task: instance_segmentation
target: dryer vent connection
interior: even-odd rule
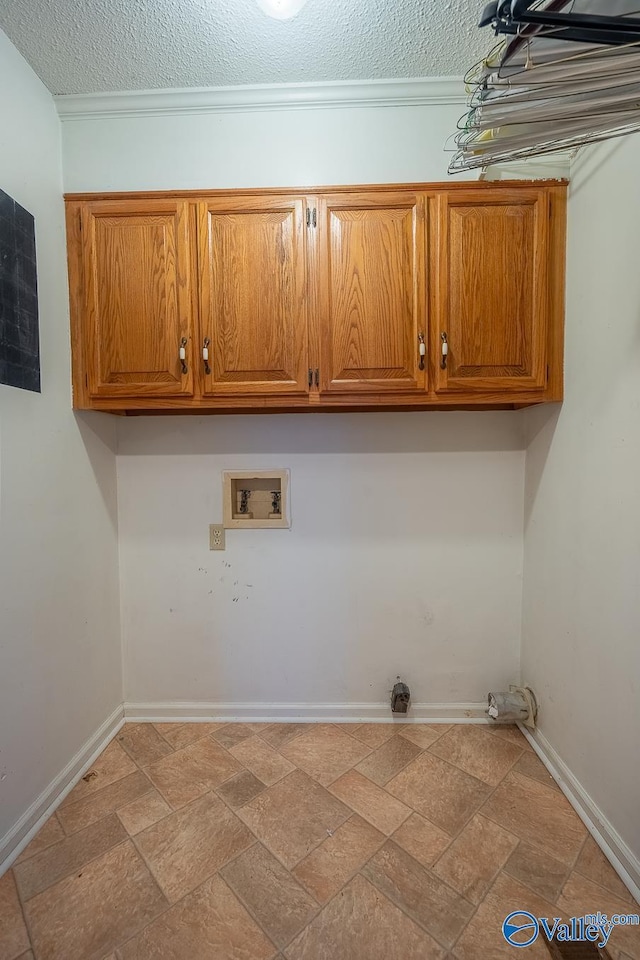
[[[488,694],[488,714],[491,719],[498,722],[521,723],[534,730],[537,713],[537,703],[533,691],[528,687],[519,687],[510,685],[508,692],[497,692]]]

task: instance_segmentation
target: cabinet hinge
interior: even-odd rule
[[[312,388],[313,382],[313,371],[310,367],[308,370],[308,386]]]
[[[317,211],[315,207],[311,208],[307,207],[306,214],[306,223],[307,227],[311,226],[316,227],[317,225]]]
[[[319,372],[319,368],[315,368],[314,374],[315,386],[318,388],[320,384]]]

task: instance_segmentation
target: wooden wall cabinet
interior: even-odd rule
[[[116,400],[133,396],[163,398],[192,396],[194,392],[194,370],[180,363],[180,348],[185,348],[194,331],[194,320],[190,296],[191,272],[189,262],[190,239],[188,203],[182,201],[155,199],[131,203],[96,202],[82,205],[79,222],[82,241],[80,256],[83,267],[78,338],[82,340],[85,358],[86,391],[90,397]]]
[[[74,407],[123,413],[258,410],[305,410],[518,407],[562,398],[562,367],[566,185],[560,182],[504,182],[496,183],[423,184],[296,190],[68,196],[66,200],[71,304]]]
[[[414,192],[393,192],[382,194],[373,191],[360,194],[340,194],[319,198],[317,226],[320,339],[320,396],[327,394],[410,393],[425,392],[425,371],[419,369],[419,335],[427,330],[425,250],[425,198]]]
[[[434,352],[441,354],[442,362],[437,365],[436,392],[529,391],[545,390],[546,380],[548,313],[548,278],[549,225],[548,196],[543,189],[490,191],[467,190],[439,197],[436,243],[438,262],[436,281],[436,315],[439,323],[432,330]],[[443,342],[447,346],[446,359],[442,355]]]
[[[308,325],[306,287],[305,199],[293,196],[230,198],[197,204],[201,350],[208,349],[210,362],[200,364],[202,397],[307,395],[308,391]]]

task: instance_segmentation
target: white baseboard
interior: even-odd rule
[[[623,882],[638,902],[640,902],[640,861],[611,824],[546,738],[538,729],[532,733],[520,724],[521,730],[551,774]]]
[[[65,767],[48,785],[11,829],[0,840],[0,877],[7,870],[70,791],[125,723],[123,706],[119,705],[90,738],[85,743]]]
[[[398,722],[409,723],[487,723],[486,703],[412,703],[408,716],[392,716],[389,703],[246,703],[186,702],[168,701],[164,702],[129,702],[124,705],[126,719],[141,722],[195,722],[199,721],[270,722],[331,722],[335,723],[388,722],[394,719]]]

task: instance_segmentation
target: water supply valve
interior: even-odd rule
[[[393,688],[391,698],[391,709],[393,713],[407,714],[410,699],[410,689],[405,683],[398,681]]]

